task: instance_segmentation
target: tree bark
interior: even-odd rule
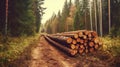
[[[97,33],[97,16],[96,5],[96,0],[94,0],[94,5],[95,17],[95,27]]]
[[[109,29],[109,33],[110,35],[111,25],[111,12],[110,8],[111,8],[110,4],[110,0],[108,0],[108,17]]]
[[[103,35],[102,24],[102,0],[100,0],[100,34],[101,38]]]
[[[91,29],[93,32],[93,28],[92,19],[92,8],[91,10],[92,6],[92,2],[91,0],[89,4],[90,6],[90,17]]]

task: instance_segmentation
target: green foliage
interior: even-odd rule
[[[82,2],[78,0],[76,0],[75,3],[77,9],[76,10],[75,16],[74,19],[74,30],[78,30],[86,28],[85,27],[85,23],[84,25],[85,21],[84,23],[84,17],[83,19],[84,12],[87,6],[85,5],[89,5],[84,3],[86,3],[86,1],[81,1],[83,2],[82,4],[79,2]],[[83,4],[84,6],[82,6]]]
[[[81,22],[80,21],[81,17],[80,19],[79,12],[77,11],[74,18],[74,30],[77,30],[84,29],[83,23]]]
[[[108,37],[104,37],[103,39],[102,37],[103,45],[103,49],[105,52],[109,52],[110,53],[114,56],[120,56],[120,37],[112,38]]]
[[[8,21],[9,22],[5,23],[5,19],[1,20],[0,21],[1,22],[0,25],[0,34],[1,32],[4,36],[6,30],[9,37],[10,36],[20,36],[24,35],[28,36],[30,35],[34,35],[36,31],[38,34],[41,22],[41,18],[44,13],[44,12],[42,11],[46,9],[40,6],[45,3],[43,1],[45,0],[21,0],[17,1],[15,0],[11,0],[13,1],[9,1],[8,8],[9,8],[8,11]],[[2,14],[3,13],[1,16],[3,18],[5,18],[6,15],[3,12],[5,12],[5,6],[6,8],[5,3],[5,1],[2,1],[0,4],[3,3],[2,5],[3,7]],[[7,27],[5,26],[7,23]],[[7,28],[7,30],[4,29]],[[1,5],[0,8],[1,10]]]
[[[69,6],[67,0],[66,0],[64,4],[64,6],[62,12],[62,19],[64,23],[66,19],[66,18],[69,14]]]
[[[44,0],[36,0],[33,2],[35,3],[34,6],[35,11],[34,9],[35,15],[35,21],[36,29],[36,33],[38,33],[40,28],[42,16],[44,13],[43,11],[47,8],[43,8],[42,5],[44,4]]]
[[[20,57],[18,56],[22,55],[20,54],[24,52],[22,51],[24,51],[26,47],[31,46],[31,44],[34,40],[38,38],[38,35],[34,35],[36,36],[27,37],[23,36],[25,37],[14,38],[8,37],[8,41],[5,43],[1,43],[0,45],[0,66],[5,64],[6,63],[12,62],[14,60],[18,58]],[[0,41],[1,42],[1,39]]]
[[[9,35],[14,36],[29,35],[27,36],[32,35],[36,32],[34,31],[35,29],[35,25],[34,20],[35,22],[35,17],[33,12],[32,3],[33,5],[33,0],[28,0],[26,1],[22,0],[18,1],[12,0],[14,1],[10,1],[9,6],[9,16],[8,14],[9,18],[8,16],[9,20],[8,23],[9,21],[8,26],[8,31]]]

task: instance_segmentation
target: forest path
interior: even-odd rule
[[[87,55],[89,56],[85,55],[81,56],[71,57],[67,55],[61,51],[57,49],[53,46],[48,43],[45,39],[44,37],[40,37],[39,41],[36,45],[36,46],[31,49],[31,52],[26,51],[28,52],[25,53],[29,55],[24,55],[24,57],[19,59],[20,60],[17,60],[16,64],[12,64],[12,65],[8,67],[17,67],[15,66],[20,67],[110,67],[108,63],[106,61],[102,60],[100,60],[97,56],[93,55]],[[28,57],[29,56],[31,57]]]

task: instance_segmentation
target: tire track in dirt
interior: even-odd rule
[[[73,65],[71,64],[64,60],[66,59],[53,47],[47,43],[43,37],[41,37],[40,42],[32,51],[31,56],[32,54],[32,57],[29,67],[73,67]]]

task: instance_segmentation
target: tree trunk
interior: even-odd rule
[[[110,4],[110,0],[108,0],[108,17],[109,29],[109,33],[110,35],[111,23],[111,15],[110,12],[111,14],[110,8],[111,8]]]
[[[91,29],[93,32],[93,28],[92,19],[92,8],[91,10],[92,6],[92,1],[90,1],[90,17]]]
[[[99,14],[100,18],[100,36],[102,37],[103,36],[102,25],[102,0],[100,0],[99,4],[100,2],[100,16]]]
[[[5,25],[5,42],[7,39],[7,31],[8,27],[7,29],[8,25],[8,0],[6,0],[6,12]]]
[[[96,33],[97,31],[97,16],[96,5],[96,0],[94,0],[94,5],[95,17],[95,23]]]
[[[86,18],[87,20],[86,13],[86,8],[85,11],[85,20],[84,18],[85,24],[85,28],[87,31],[87,23],[86,20],[87,22]]]

